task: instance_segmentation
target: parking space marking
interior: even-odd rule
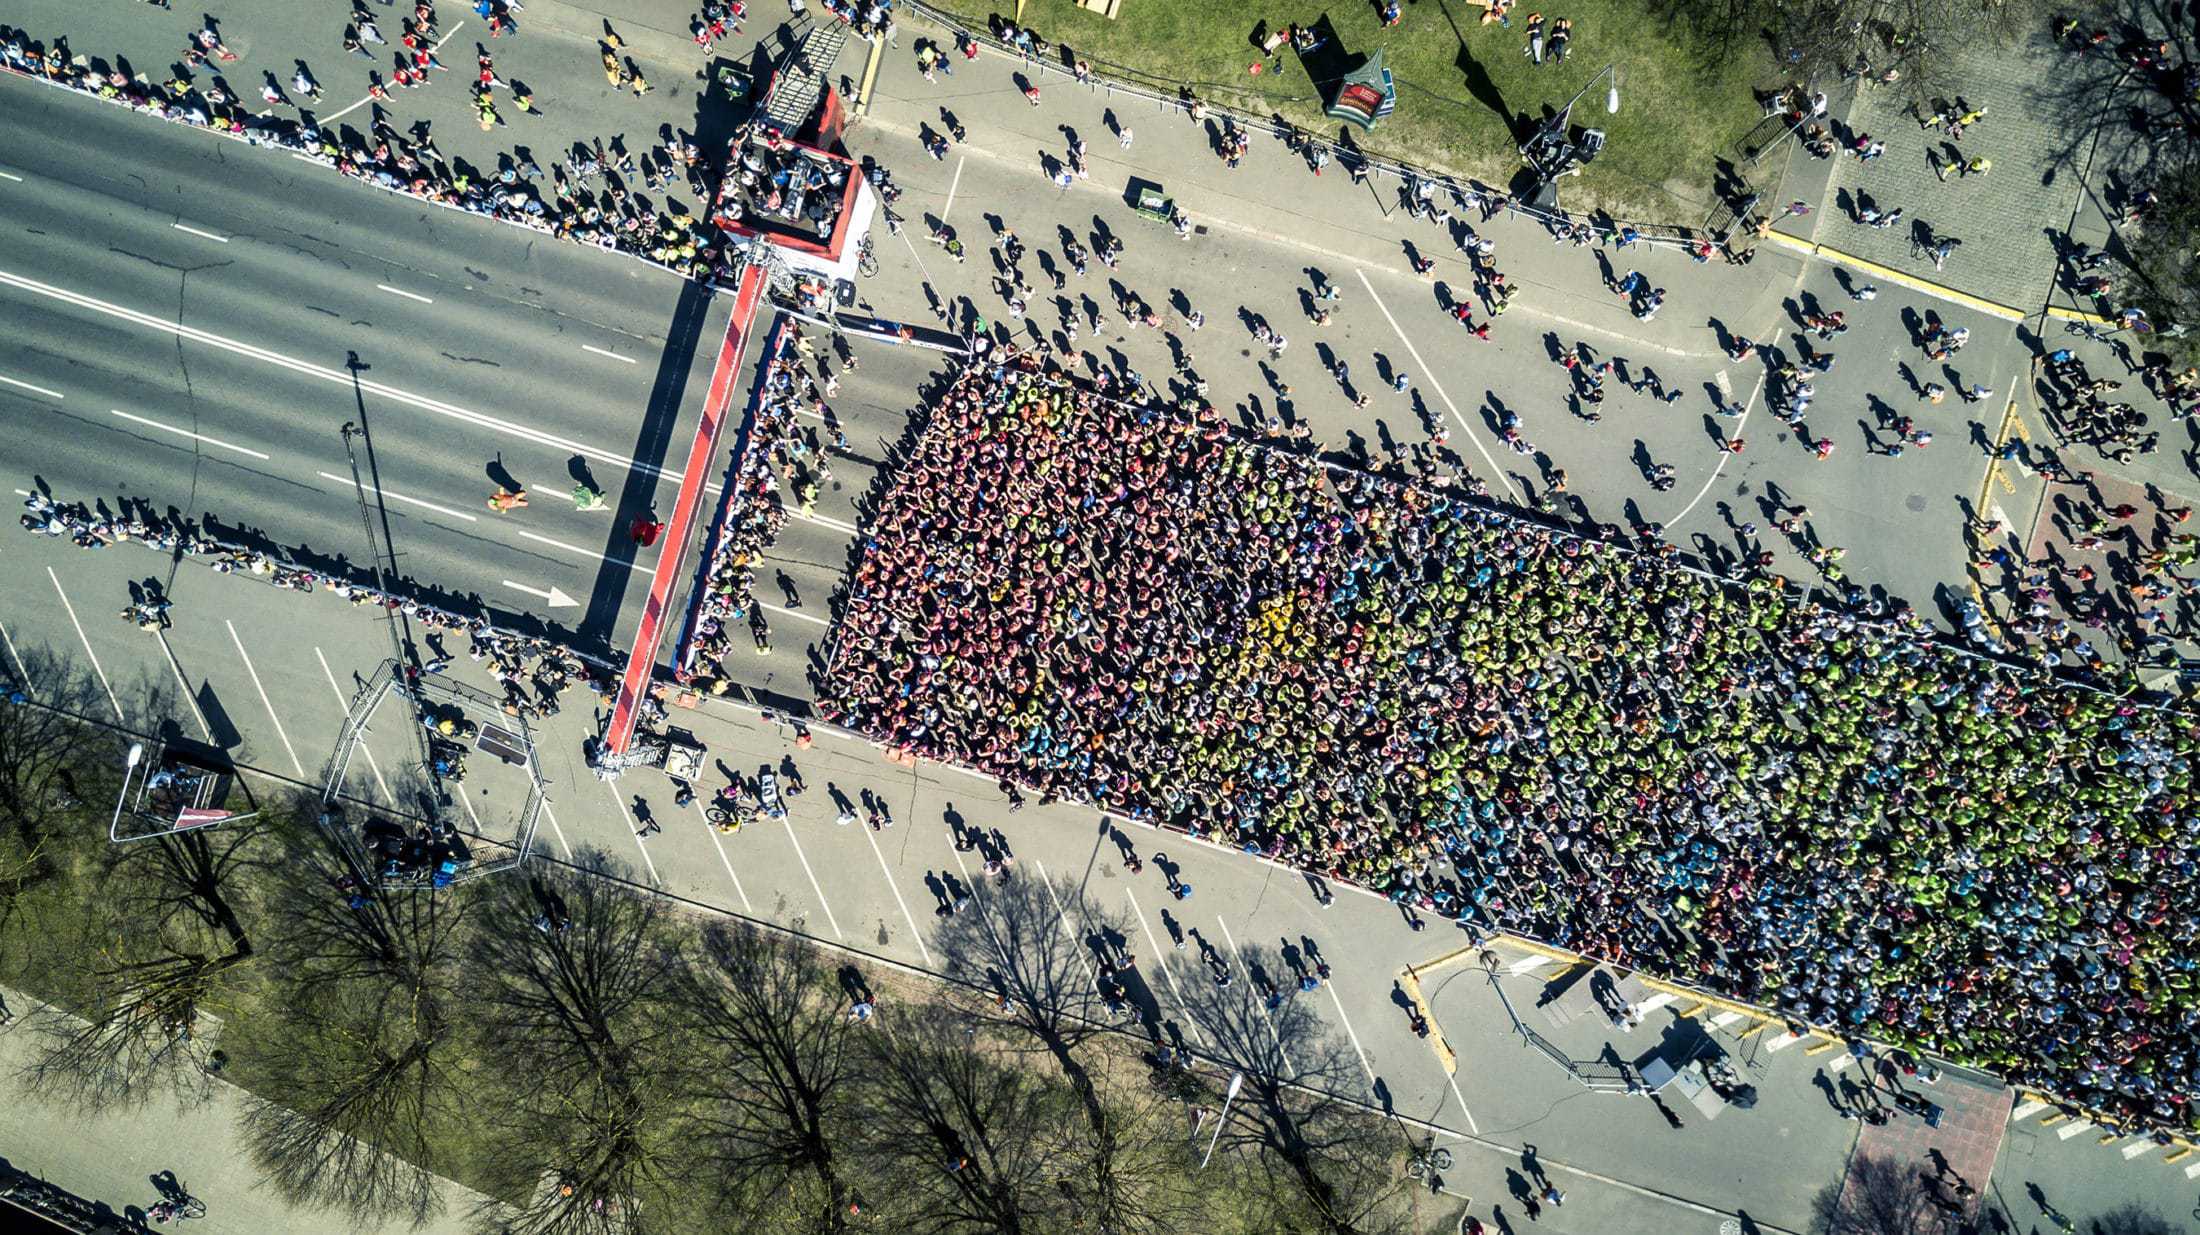
[[[265,706],[298,776],[302,779],[306,777],[306,772],[293,747],[256,670],[245,649],[232,621],[225,619],[225,624],[253,683]]]
[[[47,571],[67,614],[108,697],[118,723],[125,723],[123,711],[107,677],[79,621],[73,606],[62,587],[54,570],[48,566]]]
[[[825,896],[795,832],[790,815],[780,821],[793,846],[837,939],[845,943],[845,936]]]
[[[21,683],[21,689],[34,700],[37,698],[35,688],[13,642],[4,625],[0,623],[0,642],[4,642],[9,655],[15,666],[17,676]]]
[[[1435,377],[1434,372],[1422,358],[1409,335],[1404,331],[1376,292],[1363,269],[1355,266],[1355,271],[1371,299],[1390,325],[1413,360],[1419,372],[1452,414],[1460,429],[1489,465],[1494,475],[1503,479],[1519,496],[1519,485],[1497,461]]]
[[[1262,1011],[1271,1031],[1271,1035],[1278,1047],[1279,1057],[1292,1076],[1297,1076],[1297,1070],[1285,1049],[1275,1022],[1274,1014],[1266,1007],[1265,998],[1262,1003]],[[1242,954],[1223,918],[1218,914],[1216,920],[1240,970],[1245,970],[1250,974],[1242,959]]]
[[[1053,886],[1051,878],[1041,860],[1034,858],[1034,864],[1039,874],[1042,885],[1046,887],[1050,896],[1057,909],[1057,926],[1071,945],[1088,975],[1088,981],[1098,988],[1098,976],[1084,950],[1067,922],[1067,910]]]
[[[745,911],[753,915],[753,905],[732,865],[715,826],[710,820],[702,805],[698,801],[691,804],[694,811],[701,819],[703,825],[719,855],[728,875],[743,903]]]
[[[602,781],[613,800],[626,824],[628,833],[633,839],[649,872],[651,887],[660,889],[663,885],[634,819],[625,802],[611,781]]]
[[[360,733],[359,749],[366,757],[373,777],[383,796],[384,803],[393,805],[398,800],[391,793],[385,781],[370,747],[364,741],[366,731],[363,727]],[[315,645],[315,654],[339,703],[340,710],[348,716],[351,702],[345,697],[330,668],[321,650]]]
[[[868,839],[896,901],[904,915],[927,969],[934,968],[935,962],[922,936],[922,932],[912,914],[877,841],[875,832],[867,826],[858,825]]]
[[[549,821],[559,841],[564,860],[570,862],[573,857],[573,851],[566,837],[556,819],[546,798],[543,807],[544,817]]]
[[[210,726],[187,681],[177,658],[165,636],[165,632],[156,631],[156,636],[179,684],[182,695],[189,704],[192,712],[202,732],[202,737],[211,744],[213,737]]]
[[[1150,952],[1168,983],[1194,1039],[1200,1036],[1200,1029],[1195,1017],[1191,1017],[1188,1004],[1169,962],[1171,950],[1162,949],[1152,931],[1132,888],[1126,886],[1126,896],[1148,942]]]
[[[1346,1014],[1341,998],[1338,994],[1333,980],[1325,980],[1322,984],[1330,993],[1340,1021],[1344,1027],[1362,1066],[1372,1091],[1376,1078],[1363,1046]]]

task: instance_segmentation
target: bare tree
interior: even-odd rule
[[[992,991],[1005,1024],[1056,1062],[1078,1103],[1087,1127],[1078,1147],[1083,1163],[1076,1188],[1101,1227],[1128,1235],[1156,1235],[1182,1227],[1188,1201],[1180,1164],[1165,1139],[1144,1135],[1160,1112],[1151,1103],[1112,1100],[1102,1094],[1082,1048],[1112,1022],[1141,1009],[1127,974],[1109,980],[1103,971],[1123,958],[1128,932],[1127,918],[1101,911],[1075,884],[1021,878],[976,892],[969,906],[946,919],[936,935],[939,950],[951,974]],[[1150,997],[1143,1002],[1149,1034],[1158,1035]],[[1104,991],[1103,981],[1117,982],[1121,989]]]
[[[1218,1153],[1229,1149],[1259,1177],[1282,1225],[1334,1235],[1375,1235],[1405,1228],[1394,1161],[1402,1144],[1397,1134],[1345,1096],[1365,1088],[1350,1051],[1299,998],[1282,998],[1273,1008],[1253,983],[1239,982],[1226,986],[1202,986],[1186,1011],[1224,1064],[1245,1079],[1220,1135]],[[1279,954],[1258,947],[1243,949],[1239,959],[1248,972],[1274,974],[1287,972]]]
[[[865,1205],[894,1220],[896,1229],[927,1235],[1020,1235],[1098,1229],[1076,1211],[1067,1187],[1078,1161],[1069,1144],[1080,1101],[1063,1086],[1046,1082],[1027,1068],[990,1056],[980,1048],[975,1023],[940,1006],[918,1005],[878,1019],[863,1040],[868,1068],[858,1140],[868,1160],[885,1169],[890,1194],[862,1198]]]
[[[1946,1193],[1931,1171],[1922,1170],[1916,1163],[1900,1163],[1888,1157],[1859,1156],[1852,1162],[1846,1178],[1821,1190],[1813,1205],[1813,1235],[1952,1235],[1963,1228],[1964,1205]]]
[[[843,1011],[816,951],[807,944],[742,923],[713,926],[705,932],[699,954],[682,967],[678,988],[687,1041],[693,1048],[691,1097],[701,1100],[692,1133],[724,1202],[738,1203],[742,1196],[794,1196],[799,1185],[807,1195],[816,1231],[846,1230],[851,1191],[839,1152],[848,1114],[853,1063],[852,1035],[860,1030]]]
[[[245,1130],[257,1164],[287,1197],[346,1209],[360,1218],[402,1217],[419,1224],[435,1213],[441,1201],[433,1175],[446,1170],[434,1131],[454,1119],[461,1085],[464,972],[458,958],[470,898],[466,892],[387,889],[360,876],[346,849],[319,825],[304,821],[288,829],[286,874],[272,883],[274,1002],[281,1012],[262,1027],[258,1053],[264,1062]]]
[[[53,969],[82,970],[83,951],[68,945],[80,935],[61,927],[61,893],[71,879],[94,864],[89,860],[106,841],[93,802],[112,797],[121,748],[118,740],[77,720],[76,714],[94,704],[98,687],[90,676],[38,647],[22,653],[25,677],[38,684],[36,696],[0,705],[0,975],[47,987]]]
[[[616,863],[598,850],[578,853],[570,869],[538,864],[535,878],[490,881],[467,963],[485,1066],[500,1101],[490,1119],[501,1139],[485,1166],[499,1194],[530,1197],[517,1215],[484,1211],[483,1227],[525,1235],[643,1235],[651,1229],[680,1227],[666,1187],[680,1175],[670,1130],[676,1094],[668,1011],[661,999],[677,968],[663,902],[634,888]]]
[[[86,1109],[133,1104],[162,1092],[190,1101],[207,1093],[201,1013],[217,1002],[234,973],[256,957],[233,885],[265,859],[262,839],[269,813],[214,830],[172,835],[111,848],[91,900],[92,927],[99,938],[78,1016],[54,1008],[39,1019],[49,1040],[22,1075],[27,1086],[48,1096]]]
[[[1984,4],[1976,0],[1743,0],[1747,19],[1762,28],[1782,63],[1805,83],[1830,84],[1853,74],[1879,76],[1894,72],[1893,84],[1921,100],[1934,90],[1945,87],[1961,51],[1980,42],[2003,42],[2036,19],[2040,7],[2031,0]]]

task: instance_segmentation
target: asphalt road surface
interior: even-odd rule
[[[0,84],[11,121],[0,129],[0,342],[0,470],[74,494],[145,499],[313,565],[364,561],[368,552],[340,426],[362,421],[372,441],[360,454],[371,496],[377,485],[401,572],[429,595],[478,598],[498,615],[548,622],[598,650],[610,646],[620,611],[645,588],[659,548],[639,549],[627,533],[635,516],[668,510],[705,390],[726,312],[671,275],[639,263],[371,189],[272,149],[246,147],[10,78]],[[507,480],[529,488],[531,505],[500,517],[485,499]],[[608,495],[609,512],[578,513],[568,493],[583,478]]]

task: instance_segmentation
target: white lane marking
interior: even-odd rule
[[[577,606],[578,602],[555,586],[548,589],[540,589],[507,579],[501,580],[504,586],[527,593],[542,600],[551,608]]]
[[[0,623],[0,643],[4,643],[11,659],[15,666],[18,679],[25,694],[35,700],[37,698],[35,688],[14,644],[4,625]]]
[[[1446,1071],[1447,1080],[1453,1096],[1458,1103],[1462,1114],[1469,1126],[1470,1133],[1476,1136],[1480,1135],[1478,1124],[1472,1115],[1458,1087],[1456,1080],[1455,1069]]]
[[[908,925],[928,970],[934,966],[934,961],[924,940],[923,935],[908,906],[878,843],[875,832],[866,824],[855,824],[866,836]]]
[[[1276,1026],[1274,1015],[1267,1007],[1264,997],[1262,1003],[1262,1013],[1271,1031],[1271,1035],[1278,1048],[1278,1055],[1293,1077],[1297,1074],[1296,1066],[1289,1058],[1280,1037],[1280,1032]],[[1223,918],[1218,914],[1216,920],[1228,944],[1240,970],[1250,973],[1243,961],[1241,952]]]
[[[632,562],[622,562],[603,554],[543,536],[515,528],[518,535],[524,538],[583,556],[592,557],[604,562],[631,567]]]
[[[790,816],[781,821],[819,901],[837,938],[845,943],[845,937],[823,893],[820,885],[795,833]]]
[[[354,375],[348,371],[328,368],[127,307],[0,270],[0,284],[123,320],[146,329],[197,342],[348,388],[354,385]],[[358,389],[431,413],[465,422],[491,431],[679,483],[682,474],[555,435],[538,432],[522,424],[478,412],[363,378],[357,380]]]
[[[791,513],[797,518],[831,528],[852,535],[857,532],[857,528],[850,523],[813,513],[803,513],[798,508]]]
[[[475,835],[484,834],[485,829],[480,817],[471,804],[470,798],[464,791],[463,786],[450,796],[455,797],[464,809],[473,825]]]
[[[305,770],[277,714],[257,672],[246,651],[232,621],[225,619],[225,623],[256,690],[259,694],[289,755],[298,776],[302,779],[305,775]]]
[[[1669,525],[1677,525],[1698,505],[1718,481],[1727,462],[1736,456],[1731,452],[1720,448],[1718,463],[1699,491],[1681,511],[1665,522]],[[1744,406],[1743,414],[1735,420],[1733,437],[1739,438],[1743,436],[1741,431],[1746,423],[1765,384],[1766,375],[1760,370],[1758,380]]]
[[[736,873],[715,826],[711,823],[701,801],[691,803],[692,809],[700,818],[704,827],[719,855],[729,877],[743,902],[744,910],[753,915],[753,905]]]
[[[379,283],[375,285],[377,289],[427,304],[433,304],[434,300],[429,297],[385,284]]]
[[[228,243],[230,238],[178,223],[172,223],[172,229],[220,243]]]
[[[57,399],[66,398],[62,393],[47,388],[0,375],[0,383],[31,391]]]
[[[584,344],[581,350],[632,365],[639,363],[636,359],[625,356],[590,345]]]
[[[959,183],[967,156],[959,156],[940,216],[943,221],[951,211],[959,187]]]
[[[558,839],[565,860],[570,862],[573,856],[573,852],[562,830],[556,820],[547,800],[543,804],[543,812],[545,817],[550,823]]]
[[[78,619],[72,604],[62,588],[57,575],[49,566],[47,572],[81,641],[109,699],[118,723],[124,722],[124,715],[109,681]]]
[[[1067,921],[1067,910],[1060,898],[1042,861],[1034,858],[1034,864],[1039,873],[1042,885],[1046,887],[1057,909],[1057,925],[1084,967],[1090,981],[1097,991],[1098,977],[1083,946],[1072,931]]]
[[[116,409],[110,409],[111,415],[142,425],[223,449],[246,455],[264,461],[270,458],[268,454],[177,427],[165,424],[155,420]]]
[[[23,177],[8,172],[0,171],[0,177],[12,182],[23,182]]]
[[[1170,950],[1164,950],[1153,933],[1132,888],[1126,886],[1126,895],[1140,924],[1141,930],[1148,942],[1150,953],[1169,985],[1181,1012],[1195,1039],[1201,1034],[1196,1018],[1190,1016],[1187,1003],[1169,961]]]
[[[371,749],[364,740],[366,731],[362,728],[359,749],[365,755],[373,777],[383,796],[385,804],[394,804],[398,801],[388,788]],[[340,710],[348,716],[352,700],[345,696],[320,648],[316,644],[314,651],[334,694],[337,698]]]
[[[320,164],[324,163],[324,159],[302,153],[292,153],[291,157],[297,160],[311,163]]]
[[[1341,998],[1337,993],[1334,981],[1326,980],[1322,984],[1330,993],[1341,1023],[1343,1024],[1366,1075],[1371,1089],[1375,1085],[1376,1078],[1363,1047],[1347,1016]]]
[[[634,817],[628,809],[624,800],[609,780],[603,783],[617,805],[628,830],[643,858],[649,873],[651,886],[661,888],[663,884],[638,828]]]
[[[368,491],[399,502],[418,506],[471,522],[479,520],[474,515],[370,485],[365,486]],[[348,487],[353,485],[353,479],[322,471],[315,473],[320,477]]]
[[[803,612],[769,604],[761,604],[762,608],[785,617],[829,627],[831,623],[828,619],[822,618]]]
[[[213,735],[204,713],[197,701],[181,668],[179,661],[165,637],[165,632],[156,631],[156,636],[179,684],[179,688],[191,708],[206,741],[211,743]]]
[[[1356,267],[1355,271],[1374,303],[1389,323],[1414,362],[1418,371],[1450,411],[1463,432],[1493,470],[1517,495],[1524,497],[1509,471],[1501,466],[1442,387],[1431,368],[1421,357],[1412,340],[1397,322],[1386,305],[1376,293],[1364,270]]]
[[[373,101],[373,96],[368,95],[325,117],[319,118],[319,123],[324,126],[367,105]],[[431,52],[438,51],[466,24],[462,21],[456,21],[443,39],[432,45]],[[308,156],[294,155],[301,158]]]

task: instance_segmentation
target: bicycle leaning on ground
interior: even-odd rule
[[[155,1202],[147,1208],[147,1218],[155,1223],[164,1224],[172,1220],[177,1222],[204,1217],[206,1212],[205,1205],[198,1199],[187,1194]]]

